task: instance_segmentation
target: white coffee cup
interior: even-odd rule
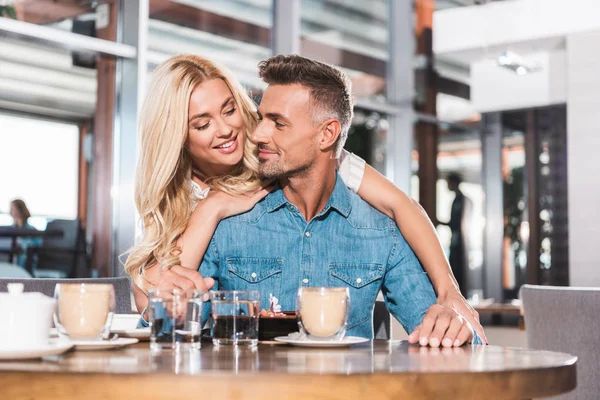
[[[39,293],[23,293],[23,283],[9,283],[8,288],[9,293],[0,293],[0,350],[21,350],[42,348],[48,346],[49,340],[49,332],[52,325],[52,319],[56,303],[54,299]]]

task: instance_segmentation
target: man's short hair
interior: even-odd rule
[[[320,123],[329,118],[335,118],[340,122],[341,130],[336,146],[336,157],[339,157],[347,138],[353,115],[353,101],[351,91],[351,82],[348,76],[337,68],[321,62],[296,55],[278,55],[269,58],[259,63],[259,75],[267,84],[278,85],[300,84],[310,90],[311,101],[310,105],[314,123]]]

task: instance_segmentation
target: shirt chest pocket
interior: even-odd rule
[[[361,324],[371,318],[373,306],[380,288],[384,273],[384,266],[379,264],[333,263],[329,265],[329,276],[328,281],[330,286],[339,287],[348,287],[350,290],[350,305],[351,309],[348,329]]]
[[[268,308],[269,298],[269,294],[273,294],[276,297],[280,295],[282,269],[285,261],[282,258],[231,257],[226,259],[228,272],[227,279],[227,283],[223,289],[230,290],[257,290],[261,292],[261,308]]]

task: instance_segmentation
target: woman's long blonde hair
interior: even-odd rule
[[[146,286],[142,271],[157,262],[163,270],[179,264],[180,250],[177,245],[177,241],[184,231],[190,218],[192,201],[191,184],[192,173],[201,169],[188,152],[188,115],[190,96],[197,86],[210,79],[222,79],[228,86],[242,115],[246,129],[246,137],[243,159],[228,176],[208,177],[204,180],[213,188],[234,194],[247,193],[255,190],[261,185],[257,175],[258,161],[254,145],[247,139],[256,126],[258,119],[255,105],[237,79],[228,71],[201,57],[194,55],[178,55],[164,62],[155,70],[141,111],[139,127],[140,151],[136,174],[135,201],[143,226],[143,237],[130,251],[124,269],[144,291]]]

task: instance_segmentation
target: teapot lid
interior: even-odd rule
[[[0,293],[0,299],[13,300],[23,300],[27,301],[29,300],[46,301],[50,301],[54,302],[54,299],[41,293],[37,292],[24,292],[24,283],[8,283],[7,285],[8,293]]]
[[[10,283],[6,285],[8,286],[7,287],[9,294],[14,295],[22,294],[24,289],[24,284],[22,283]]]

